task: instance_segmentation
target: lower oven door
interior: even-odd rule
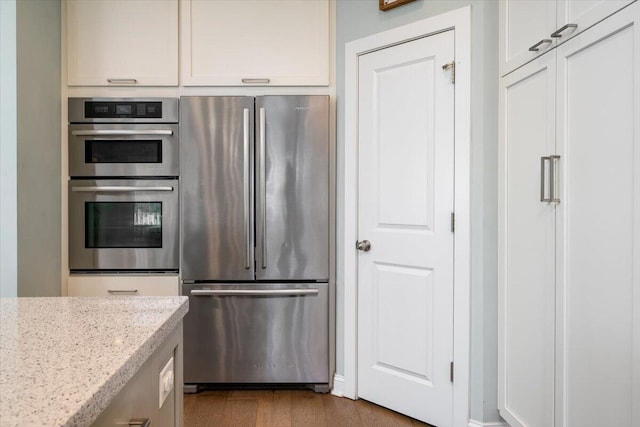
[[[329,382],[328,283],[298,283],[292,284],[182,284],[182,294],[189,297],[189,311],[184,320],[184,383],[189,384],[216,383],[287,383],[320,384]]]
[[[129,180],[69,180],[69,264],[71,272],[86,271],[177,271],[179,262],[178,242],[179,220],[179,188],[177,179],[148,180],[144,179],[133,179]]]

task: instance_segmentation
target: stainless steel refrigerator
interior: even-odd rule
[[[327,96],[293,96],[217,97],[182,97],[181,102],[181,260],[182,294],[189,296],[190,310],[184,321],[184,381],[187,386],[206,383],[268,383],[309,384],[321,389],[330,384],[329,197],[329,100]]]

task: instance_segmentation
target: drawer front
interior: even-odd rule
[[[178,276],[117,276],[71,275],[68,282],[68,296],[111,296],[118,295],[141,296],[174,296],[179,295],[179,283]]]
[[[222,285],[182,285],[183,295],[189,296],[190,309],[184,321],[185,347],[185,383],[329,383],[328,287],[326,283],[287,285],[280,284]]]

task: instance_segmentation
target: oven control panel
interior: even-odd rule
[[[162,118],[162,102],[91,102],[85,102],[84,117],[88,119],[103,118]]]
[[[68,114],[69,124],[98,123],[179,123],[179,98],[152,97],[146,98],[77,98],[73,97],[68,99]]]

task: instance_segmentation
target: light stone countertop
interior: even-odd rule
[[[116,296],[103,297],[0,298],[0,426],[85,426],[91,424],[173,330],[188,310],[188,297],[138,297]]]

